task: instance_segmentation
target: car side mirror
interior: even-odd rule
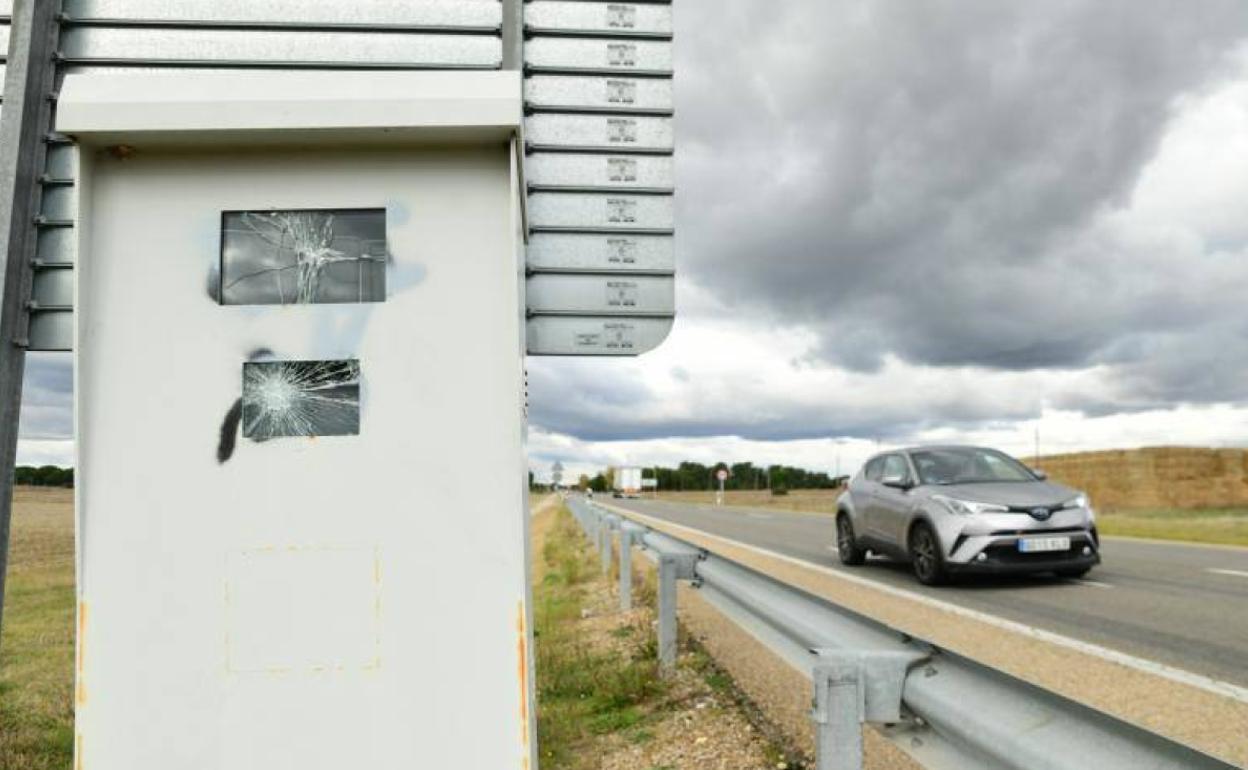
[[[1048,479],[1048,475],[1045,471],[1038,469],[1031,469],[1034,476],[1039,480],[1043,481]]]
[[[909,490],[913,486],[908,479],[900,475],[885,476],[881,479],[881,483],[885,486],[902,490]]]

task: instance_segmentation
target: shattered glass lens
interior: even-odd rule
[[[226,211],[222,216],[222,242],[219,296],[223,305],[355,303],[384,301],[387,254],[385,209],[338,210]]]
[[[289,361],[244,363],[243,370],[242,427],[244,437],[260,440],[279,437],[359,435],[359,396],[360,366],[357,360],[332,361]]]

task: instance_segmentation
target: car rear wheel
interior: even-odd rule
[[[938,585],[944,582],[946,578],[944,562],[936,535],[927,523],[919,522],[912,529],[909,540],[909,548],[914,574],[923,585]]]
[[[841,563],[850,566],[862,565],[865,561],[866,551],[858,546],[849,515],[843,513],[837,517],[837,545],[838,555]]]

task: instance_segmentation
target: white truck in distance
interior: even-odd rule
[[[621,467],[616,470],[614,477],[614,496],[624,498],[639,498],[642,485],[642,469],[638,467]]]

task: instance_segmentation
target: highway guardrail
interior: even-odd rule
[[[1229,770],[1232,765],[1133,724],[914,637],[697,546],[628,519],[622,510],[571,498],[568,506],[600,555],[604,574],[609,572],[618,540],[621,609],[631,608],[631,548],[639,545],[658,565],[658,653],[661,670],[670,670],[676,659],[678,581],[689,581],[708,601],[790,665],[810,678],[814,696],[811,717],[815,725],[817,770],[862,770],[864,759],[862,725],[870,724],[924,767],[936,770],[1087,770]]]

